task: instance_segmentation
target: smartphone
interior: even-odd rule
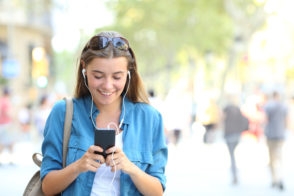
[[[115,130],[113,129],[95,129],[95,135],[94,144],[97,146],[101,146],[99,147],[103,148],[103,152],[95,152],[96,154],[100,154],[104,156],[104,158],[106,158],[108,154],[106,154],[106,150],[114,146],[115,146]],[[110,152],[109,154],[111,154]]]

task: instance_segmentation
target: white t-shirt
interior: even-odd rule
[[[121,170],[119,170],[115,172],[111,172],[111,167],[107,166],[104,163],[96,172],[92,188],[91,195],[92,196],[119,196],[120,194],[120,178]],[[116,136],[115,140],[116,142],[115,146],[121,148],[122,150],[123,145],[122,136],[122,132],[117,135]],[[113,179],[113,184],[112,182]]]

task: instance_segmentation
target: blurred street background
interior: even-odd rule
[[[196,0],[127,0],[121,1],[111,0],[0,0],[0,191],[0,195],[21,195],[29,179],[38,168],[33,163],[31,157],[34,152],[41,152],[44,125],[54,103],[66,96],[73,96],[77,69],[77,59],[82,47],[91,36],[103,30],[115,30],[127,37],[138,61],[138,68],[150,97],[150,103],[161,112],[164,120],[166,137],[169,149],[169,158],[166,170],[167,178],[167,187],[165,195],[198,195],[205,196],[234,195],[259,196],[294,195],[294,54],[294,2],[290,0]],[[281,157],[282,163],[274,164],[278,168],[279,180],[275,183],[269,165]],[[283,126],[279,133],[269,134],[271,123]],[[268,142],[274,136],[278,136],[279,147],[273,150]],[[281,107],[272,113],[279,117],[272,123],[271,111],[273,103]],[[239,127],[240,131],[232,133],[230,127]],[[237,123],[237,113],[245,123]],[[271,160],[269,148],[276,153]],[[275,99],[274,93],[279,94],[279,99]]]

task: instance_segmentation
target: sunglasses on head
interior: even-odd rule
[[[89,42],[86,48],[87,49],[92,48],[90,49],[96,50],[100,50],[106,48],[109,44],[109,42],[112,42],[112,45],[116,48],[118,49],[127,51],[129,49],[129,45],[128,41],[124,38],[120,37],[115,37],[111,38],[103,36],[94,36]]]

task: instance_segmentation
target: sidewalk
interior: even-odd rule
[[[294,196],[294,158],[293,154],[294,148],[294,136],[288,139],[284,149],[284,162],[285,190],[281,191],[271,188],[271,180],[268,165],[268,160],[267,149],[264,142],[256,143],[255,141],[243,140],[236,149],[236,156],[239,175],[239,184],[235,186],[231,184],[230,167],[229,157],[225,143],[221,140],[214,144],[210,145],[203,144],[196,135],[182,141],[177,147],[169,144],[169,156],[168,165],[166,170],[167,178],[167,188],[164,195],[169,196],[191,196],[195,195],[204,196]]]
[[[28,142],[22,142],[16,144],[14,148],[14,154],[10,157],[6,151],[4,151],[1,157],[1,162],[3,163],[0,167],[0,196],[21,196],[26,186],[30,179],[33,175],[39,168],[34,164],[31,157],[32,157],[33,152],[40,152],[40,150],[35,144]],[[9,159],[13,159],[13,164],[9,164]]]

